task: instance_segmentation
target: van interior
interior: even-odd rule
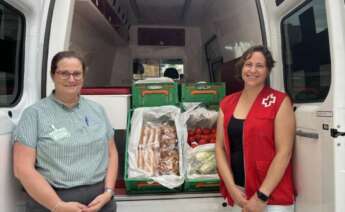
[[[130,87],[136,80],[167,76],[178,82],[196,82],[200,81],[219,82],[226,82],[226,95],[242,89],[243,84],[237,77],[236,66],[236,61],[247,48],[253,45],[267,43],[264,24],[261,15],[260,1],[224,0],[211,1],[207,0],[172,0],[168,1],[156,0],[74,0],[70,39],[68,48],[82,54],[88,66],[85,84],[85,88],[105,87],[112,88],[125,88],[125,94],[130,94]],[[324,22],[325,18],[323,1],[315,0],[302,4],[301,9],[295,8],[296,12],[289,14],[282,20],[283,34],[287,43],[282,43],[284,52],[278,51],[287,56],[293,53],[294,64],[291,65],[288,59],[282,64],[278,63],[277,67],[288,71],[284,75],[287,80],[285,87],[290,89],[289,93],[295,102],[306,102],[321,101],[325,99],[329,90],[330,76],[330,62],[327,27]],[[125,138],[126,123],[124,127],[116,128],[116,138],[120,156],[120,164],[124,164]],[[315,56],[322,62],[315,64],[309,56],[310,45],[318,44],[322,50],[314,51]],[[273,86],[283,89],[284,85],[281,81],[283,73],[275,72],[272,77],[277,83]],[[269,5],[280,6],[284,9],[283,1],[272,1]],[[123,179],[124,167],[120,166],[119,188]],[[126,99],[127,106],[125,110],[130,108],[130,100]],[[127,111],[122,116],[122,120],[126,120]],[[115,103],[104,106],[112,108]],[[319,73],[314,71],[315,67],[320,69]],[[314,41],[317,43],[308,43],[308,40]],[[121,117],[118,113],[112,117]],[[274,55],[280,60],[280,55]],[[314,39],[307,39],[310,35]],[[302,64],[314,64],[306,66]],[[265,24],[271,23],[266,20]],[[114,124],[118,124],[116,119]]]
[[[242,52],[251,45],[263,43],[256,1],[245,1],[237,0],[233,1],[221,0],[217,1],[199,0],[173,0],[169,1],[153,0],[94,0],[90,1],[76,0],[74,6],[69,49],[77,51],[85,58],[87,66],[86,80],[84,86],[84,91],[90,88],[130,88],[133,82],[144,79],[159,77],[168,77],[178,82],[196,82],[200,81],[221,82],[226,82],[227,93],[231,93],[242,88],[242,82],[235,77],[235,62]],[[116,130],[116,140],[119,151],[120,161],[118,186],[120,190],[124,187],[123,183],[125,140],[125,127]],[[121,120],[128,118],[123,114]],[[129,108],[129,100],[125,100]],[[125,94],[131,92],[127,90]]]
[[[230,78],[231,74],[220,71],[225,62],[231,68],[231,62],[240,56],[241,52],[250,45],[263,43],[262,39],[257,5],[255,1],[244,1],[237,0],[233,1],[181,0],[168,1],[152,0],[97,0],[93,1],[75,0],[73,20],[69,48],[80,52],[84,57],[88,66],[87,78],[85,83],[85,87],[99,87],[130,86],[134,80],[165,76],[165,71],[169,72],[172,68],[176,68],[178,73],[174,80],[186,82],[209,81],[222,81],[226,78]]]

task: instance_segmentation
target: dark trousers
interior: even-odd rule
[[[82,186],[80,186],[68,189],[55,189],[56,192],[61,199],[66,202],[70,202],[73,201],[81,203],[85,205],[87,205],[95,198],[100,194],[104,192],[104,184],[103,182],[92,185]],[[42,206],[30,197],[29,197],[26,203],[26,212],[49,212],[49,210]],[[116,203],[114,199],[113,199],[107,203],[100,211],[101,212],[116,212]]]

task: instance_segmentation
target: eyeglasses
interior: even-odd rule
[[[256,64],[255,64],[248,62],[249,63],[245,63],[244,66],[246,68],[250,69],[254,67],[254,68],[258,70],[262,70],[266,68],[266,66],[265,65],[260,63]]]
[[[54,73],[60,74],[58,75],[62,78],[60,79],[67,80],[72,76],[73,76],[74,80],[78,80],[77,81],[81,80],[83,75],[82,72],[77,71],[75,72],[69,73],[71,72],[65,71],[57,71]]]

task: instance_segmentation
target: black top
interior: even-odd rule
[[[231,166],[234,179],[236,185],[238,185],[244,187],[244,181],[245,177],[244,172],[243,151],[243,124],[244,120],[242,119],[238,119],[233,116],[232,116],[229,122],[228,127],[228,134],[231,141],[230,148],[231,162]]]

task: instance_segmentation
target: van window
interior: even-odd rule
[[[134,59],[133,64],[133,79],[136,80],[149,78],[154,77],[168,77],[175,80],[179,80],[183,79],[184,69],[183,59]]]
[[[24,24],[25,22],[24,17],[22,14],[1,1],[0,2],[0,70],[0,106],[3,107],[13,106],[17,101],[21,95],[22,90],[23,68],[23,58]]]
[[[296,103],[316,102],[322,102],[326,97],[330,88],[331,78],[331,71],[329,46],[328,31],[325,8],[325,0],[312,0],[298,8],[283,19],[281,24],[283,53],[284,73],[285,88],[287,92]]]

